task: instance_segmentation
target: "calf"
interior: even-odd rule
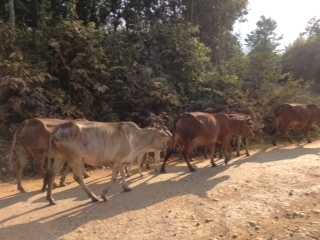
[[[263,134],[262,129],[263,129],[265,125],[264,126],[263,120],[260,116],[260,115],[256,113],[251,116],[252,117],[239,113],[237,114],[228,114],[229,117],[235,119],[246,120],[246,119],[251,121],[252,123],[252,129],[254,134],[254,138],[256,141],[260,141]],[[236,136],[237,140],[237,156],[240,156],[240,149],[242,144],[245,148],[247,157],[248,156],[250,156],[250,154],[248,150],[248,147],[249,139],[241,135],[237,135],[239,136]]]
[[[144,176],[143,175],[141,170],[143,163],[146,163],[148,169],[150,169],[149,163],[148,162],[149,152],[147,152],[142,155],[138,156],[136,160],[138,164],[138,168],[139,170],[140,176]],[[161,152],[165,152],[166,149],[164,149],[161,146],[161,149],[153,149],[153,151],[149,151],[154,153],[155,169],[157,171],[161,170],[160,169],[160,168]],[[154,124],[154,127],[164,132],[169,136],[170,136],[165,143],[165,148],[171,143],[172,139],[172,135],[168,128],[163,124]],[[131,161],[131,162],[126,172],[129,177],[130,175],[131,168],[134,162],[135,161]]]

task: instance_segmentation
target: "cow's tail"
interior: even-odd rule
[[[172,156],[173,152],[174,149],[176,145],[175,141],[176,129],[176,124],[179,119],[180,119],[180,115],[176,117],[173,122],[173,129],[172,138],[171,145],[169,145],[169,147],[166,153],[165,160],[166,161]]]
[[[10,151],[9,158],[9,165],[11,172],[13,168],[12,164],[13,152],[15,146],[16,140],[17,142],[17,137],[19,133],[25,125],[26,124],[24,120],[23,124],[22,122],[15,131],[13,137]]]
[[[43,186],[41,190],[41,192],[44,192],[49,182],[49,176],[50,172],[49,174],[51,167],[51,155],[52,143],[51,145],[53,133],[55,133],[57,130],[57,126],[55,126],[52,130],[48,139],[48,146],[47,155],[46,153],[48,160],[48,165],[46,173],[43,179]]]
[[[51,155],[52,143],[52,138],[53,134],[57,132],[58,128],[58,126],[55,126],[52,130],[50,134],[50,136],[48,140],[49,141],[48,144],[48,150],[47,154],[48,158],[48,170],[50,170],[51,166],[51,157],[52,153]]]
[[[273,121],[273,128],[270,134],[272,136],[274,136],[278,129],[278,123],[277,118],[275,113]]]

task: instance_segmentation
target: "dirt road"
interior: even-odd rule
[[[39,192],[43,181],[39,180],[28,181],[23,184],[30,192],[21,195],[16,189],[15,183],[0,184],[0,239],[66,239],[131,239],[138,240],[148,239],[152,240],[163,239],[276,239],[320,239],[320,140],[311,144],[305,144],[274,147],[253,152],[251,157],[233,158],[227,166],[219,159],[217,167],[211,168],[209,160],[197,160],[192,163],[198,168],[195,173],[190,173],[185,163],[177,159],[170,161],[166,174],[160,174],[152,170],[144,170],[144,177],[135,174],[128,178],[129,186],[134,189],[130,192],[123,192],[118,180],[108,194],[109,202],[91,203],[82,189],[68,176],[68,186],[54,190],[53,195],[58,204],[50,207],[45,198],[45,193]],[[110,177],[110,169],[92,171],[92,176],[85,180],[93,191],[99,195]]]

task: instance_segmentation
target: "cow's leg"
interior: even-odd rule
[[[273,146],[276,146],[277,145],[275,139],[276,134],[275,133],[272,137],[272,142]]]
[[[118,160],[116,163],[115,161],[112,172],[112,177],[110,181],[104,189],[102,193],[101,198],[105,201],[107,201],[106,195],[109,190],[111,186],[117,179],[118,173],[119,175],[120,167],[122,168],[124,167],[122,163],[121,165]]]
[[[192,148],[191,142],[189,143],[187,143],[183,145],[182,150],[182,155],[185,161],[186,162],[189,169],[189,170],[193,172],[196,171],[192,166],[190,162],[189,157],[190,148]]]
[[[91,198],[93,202],[98,202],[99,200],[96,196],[87,186],[84,182],[83,179],[83,168],[84,164],[82,160],[83,159],[71,159],[73,160],[69,161],[69,164],[72,169],[73,175],[74,180],[78,183],[87,194],[89,198]]]
[[[44,182],[42,190],[44,190],[47,184],[48,184],[47,195],[47,200],[48,200],[50,205],[55,205],[56,203],[52,196],[52,191],[55,177],[58,174],[62,167],[64,163],[62,159],[58,159],[57,157],[54,162],[52,167],[48,170],[44,178]]]
[[[224,149],[225,147],[226,153],[225,164],[227,164],[231,159],[232,148],[230,144],[230,141],[226,141],[223,145]]]
[[[85,170],[85,163],[83,166],[83,176],[84,178],[88,178],[92,176]]]
[[[146,168],[149,169],[150,169],[149,160],[149,154],[147,151],[143,156],[141,164],[141,168],[142,168],[144,163],[146,164]]]
[[[157,171],[161,170],[159,169],[160,161],[160,151],[156,151],[154,152],[155,166],[156,164],[155,170]]]
[[[224,149],[223,145],[221,145],[219,153],[219,158],[222,159],[223,157],[224,154],[225,156],[225,147]]]
[[[309,132],[311,128],[311,125],[307,125],[304,130],[304,134],[309,144],[310,142],[311,144],[311,141],[309,137]]]
[[[211,156],[211,162],[210,160],[212,167],[216,167],[217,165],[214,160],[215,154],[216,144],[214,144],[216,143],[212,144],[209,146],[208,147],[210,148]]]
[[[173,148],[171,147],[170,146],[166,153],[164,160],[161,166],[160,172],[163,173],[167,172],[166,171],[165,168],[166,163],[172,154],[173,152]]]
[[[60,180],[60,186],[59,184],[60,187],[64,186],[68,186],[67,185],[65,182],[65,180],[67,175],[70,171],[70,169],[71,169],[69,164],[67,162],[67,167],[65,171],[61,177]]]
[[[237,136],[237,155],[239,158],[240,154],[240,150],[242,143],[243,145],[242,138],[239,134],[239,136]]]
[[[139,173],[141,177],[143,176],[142,172],[141,167],[143,161],[142,161],[145,154],[143,155],[141,155],[137,157],[137,161]],[[124,168],[121,168],[120,172],[122,175],[122,169]]]
[[[125,172],[126,172],[128,177],[131,176],[131,168],[135,161],[137,161],[137,162],[139,166],[139,172],[141,176],[141,166],[140,168],[141,158],[139,163],[138,160],[140,156],[136,157],[138,158],[133,158],[128,165],[126,164],[123,165],[124,170],[125,168]]]
[[[289,134],[288,127],[288,126],[284,126],[286,127],[283,127],[283,133],[285,137],[286,138],[288,139],[286,140],[290,141],[288,142],[292,144],[292,142]]]
[[[23,188],[22,183],[22,174],[25,167],[28,162],[29,157],[29,153],[28,152],[23,146],[19,146],[18,157],[16,165],[16,171],[17,185],[17,189],[21,192],[23,193],[28,192]]]
[[[120,167],[120,172],[122,180],[122,186],[124,190],[124,191],[129,192],[127,191],[131,191],[131,190],[130,186],[129,188],[125,180],[125,175],[124,168],[122,167]]]
[[[46,172],[43,167],[46,155],[46,152],[42,149],[34,149],[31,151],[30,152],[34,161],[36,171],[39,176],[44,177],[46,173]],[[58,187],[58,183],[57,185],[54,181],[54,188]],[[48,168],[49,170],[51,166],[49,165],[52,163],[48,162]]]
[[[32,149],[30,152],[33,159],[36,171],[39,176],[44,177],[46,172],[45,172],[43,167],[45,158],[46,156],[46,152],[42,149]],[[47,167],[50,168],[50,166]]]
[[[242,145],[244,145],[246,151],[246,155],[249,156],[250,156],[250,154],[248,150],[249,139],[248,138],[244,138],[244,141],[242,141]]]

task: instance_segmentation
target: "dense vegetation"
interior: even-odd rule
[[[4,136],[10,136],[13,126],[25,119],[35,117],[74,118],[84,118],[97,121],[133,121],[142,126],[150,125],[155,121],[163,121],[169,125],[176,113],[188,111],[261,113],[268,120],[275,106],[282,102],[314,102],[307,90],[309,86],[320,81],[320,31],[319,20],[313,19],[306,25],[306,32],[282,53],[276,51],[281,37],[275,34],[276,22],[269,18],[262,16],[255,29],[246,37],[246,52],[233,32],[233,25],[247,13],[248,0],[179,0],[175,1],[157,0],[110,0],[106,1],[70,0],[36,0],[32,1],[14,0],[0,0],[0,133]]]

